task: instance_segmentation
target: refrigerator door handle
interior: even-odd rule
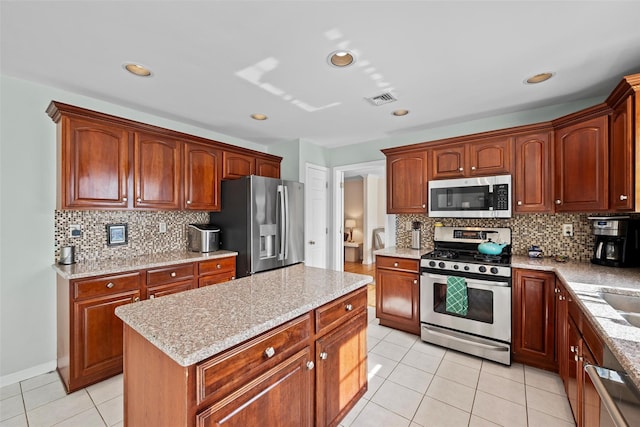
[[[280,226],[279,240],[278,260],[283,260],[285,251],[285,206],[284,185],[277,185],[278,208],[276,216]]]
[[[284,185],[284,224],[283,229],[284,231],[282,236],[284,243],[284,259],[288,259],[289,247],[289,232],[290,232],[289,228],[290,224],[289,223],[290,219],[289,210],[289,206],[288,187]]]

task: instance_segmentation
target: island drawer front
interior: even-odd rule
[[[364,310],[366,310],[367,300],[366,287],[344,296],[315,310],[316,329],[316,333],[320,334],[330,330],[344,323],[349,319]]]
[[[146,282],[148,286],[152,286],[186,280],[192,278],[194,274],[194,263],[189,263],[187,264],[183,264],[160,268],[147,271]]]
[[[419,272],[419,265],[420,261],[415,259],[403,258],[390,257],[384,256],[377,256],[376,260],[376,264],[377,268],[384,268],[404,270],[414,272]]]
[[[236,262],[235,255],[230,257],[218,258],[213,260],[203,261],[199,263],[199,275],[207,275],[220,273],[225,272],[233,272],[235,275]]]
[[[106,276],[73,282],[75,299],[83,299],[103,295],[107,295],[120,292],[139,289],[140,287],[140,272],[129,273],[111,276]]]
[[[198,405],[205,401],[209,404],[220,399],[246,382],[280,362],[303,346],[308,345],[311,329],[311,318],[309,312],[271,331],[265,333],[237,347],[198,364],[196,368],[196,397]]]

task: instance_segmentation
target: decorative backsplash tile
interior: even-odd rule
[[[421,244],[425,247],[432,246],[435,223],[440,222],[445,226],[498,227],[512,228],[512,252],[517,255],[527,255],[527,249],[532,245],[537,245],[541,247],[545,256],[556,255],[565,255],[574,260],[587,261],[591,259],[594,241],[592,222],[588,216],[610,216],[599,212],[598,214],[536,214],[516,215],[509,219],[472,219],[450,218],[432,218],[422,214],[405,214],[396,216],[396,247],[409,248],[411,244],[411,231],[406,229],[407,225],[414,221],[421,221]],[[563,224],[573,224],[574,237],[563,237],[561,233]]]
[[[208,212],[174,211],[95,211],[55,210],[55,231],[54,258],[58,260],[60,247],[70,245],[75,246],[76,261],[115,259],[123,259],[136,256],[181,250],[185,250],[187,242],[186,225],[192,223],[206,223],[210,220]],[[128,244],[119,246],[107,247],[107,237],[106,224],[123,223],[128,224]],[[71,224],[77,224],[81,226],[81,237],[69,237]],[[166,224],[166,232],[160,233],[160,223]]]

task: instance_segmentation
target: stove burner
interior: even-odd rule
[[[493,263],[498,263],[502,262],[504,258],[503,257],[502,255],[494,255],[480,254],[476,254],[473,256],[474,260]]]
[[[437,258],[454,259],[459,257],[459,253],[454,251],[448,250],[437,250],[433,252],[432,251],[432,256]]]

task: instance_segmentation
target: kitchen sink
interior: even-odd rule
[[[627,313],[631,313],[640,314],[640,296],[636,296],[617,294],[605,292],[600,293],[601,298],[605,300],[609,305],[618,311]]]
[[[631,313],[623,312],[619,314],[632,325],[640,328],[640,313]]]

